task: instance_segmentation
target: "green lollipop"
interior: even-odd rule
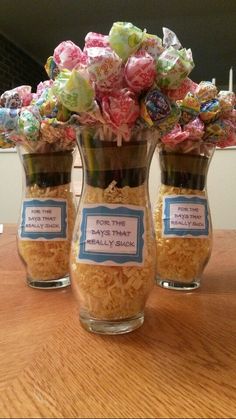
[[[109,42],[111,47],[123,61],[126,61],[130,55],[137,51],[141,44],[143,39],[144,33],[142,30],[130,23],[124,22],[115,22],[112,27],[109,34]]]

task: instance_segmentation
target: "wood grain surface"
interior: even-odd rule
[[[114,337],[89,334],[81,328],[78,317],[78,310],[70,288],[62,290],[44,291],[32,289],[26,286],[24,267],[17,255],[16,244],[16,226],[4,226],[4,232],[0,237],[0,417],[5,418],[193,418],[236,418],[236,231],[214,231],[214,247],[212,256],[203,276],[201,288],[191,293],[181,293],[177,291],[163,290],[156,286],[148,301],[144,326],[128,335]]]

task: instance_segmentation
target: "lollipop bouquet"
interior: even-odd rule
[[[210,210],[208,202],[206,185],[208,168],[216,146],[224,148],[236,144],[235,96],[233,92],[223,91],[218,92],[216,86],[209,82],[202,82],[187,92],[176,91],[171,93],[175,98],[181,113],[179,121],[172,130],[161,138],[157,147],[161,171],[161,184],[154,213],[154,217],[157,245],[157,279],[160,285],[166,288],[178,290],[191,290],[199,287],[202,273],[210,257],[212,246],[212,230]]]
[[[6,91],[1,97],[0,120],[0,127],[5,143],[16,146],[24,169],[24,185],[18,239],[18,250],[27,267],[27,280],[29,285],[39,288],[51,288],[69,285],[69,253],[75,217],[75,205],[73,193],[71,186],[71,174],[74,152],[76,144],[74,128],[67,122],[71,114],[54,96],[51,89],[52,79],[39,84],[36,93],[32,94],[30,86],[20,86],[10,91]]]

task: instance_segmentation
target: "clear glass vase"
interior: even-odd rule
[[[23,146],[18,146],[18,153],[22,162],[24,178],[23,185],[23,193],[19,226],[18,233],[18,251],[26,266],[27,274],[27,281],[28,285],[35,288],[48,289],[52,289],[64,287],[70,285],[69,269],[69,260],[71,241],[75,218],[75,201],[71,181],[71,174],[73,165],[73,161],[75,152],[72,150],[39,153],[27,151]]]
[[[159,156],[161,175],[161,183],[154,212],[154,220],[157,248],[157,283],[164,288],[177,290],[188,291],[199,287],[203,271],[210,258],[212,247],[212,227],[210,210],[207,193],[207,175],[210,162],[215,148],[214,144],[190,140],[173,146],[160,143],[157,148]]]
[[[130,141],[118,146],[115,138],[101,139],[96,128],[83,128],[78,135],[78,145],[83,163],[83,183],[82,194],[77,215],[72,246],[71,259],[71,267],[72,287],[79,302],[80,310],[80,322],[85,329],[92,332],[104,334],[120,334],[129,332],[141,326],[144,320],[144,307],[149,294],[155,282],[155,262],[156,250],[153,223],[151,212],[148,185],[149,167],[156,143],[152,135],[139,133],[133,136]]]

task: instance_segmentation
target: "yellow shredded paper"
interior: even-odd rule
[[[145,243],[144,264],[141,266],[112,266],[96,265],[80,263],[78,259],[79,247],[79,235],[75,236],[72,246],[72,262],[71,267],[72,281],[72,285],[80,301],[81,309],[89,313],[90,316],[98,319],[109,320],[129,318],[143,311],[146,300],[154,284],[155,272],[155,265],[156,248],[150,213],[147,209],[145,212],[145,220],[146,226],[145,233]],[[98,187],[86,186],[80,208],[88,204],[100,204],[100,203],[144,206],[147,200],[146,195],[145,186],[116,188],[114,181],[104,190]],[[78,224],[81,217],[78,217]],[[78,231],[78,227],[74,231]]]
[[[212,245],[212,233],[211,226],[210,224],[208,237],[204,238],[175,237],[171,238],[163,237],[163,225],[162,214],[164,197],[167,195],[197,195],[206,196],[204,191],[193,189],[187,189],[164,185],[161,185],[159,190],[158,199],[154,213],[154,224],[156,236],[157,250],[157,275],[158,279],[163,279],[189,283],[195,279],[199,278],[210,257]]]

